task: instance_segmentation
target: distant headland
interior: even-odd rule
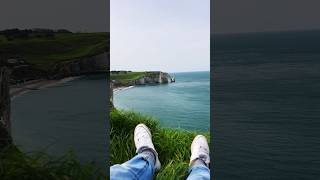
[[[142,72],[124,71],[111,71],[110,73],[111,87],[110,100],[110,104],[113,108],[113,93],[122,90],[127,89],[134,86],[147,85],[167,84],[175,82],[175,78],[173,77],[168,73],[160,71],[146,71]]]

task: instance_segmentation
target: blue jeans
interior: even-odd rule
[[[111,166],[110,171],[110,179],[113,180],[149,180],[153,179],[153,176],[155,172],[154,167],[155,162],[155,158],[154,154],[150,151],[146,151],[148,152],[143,152],[135,156],[135,157],[128,161],[122,164],[119,164]],[[210,172],[209,168],[204,165],[200,164],[192,165],[189,169],[189,175],[187,179],[188,180],[209,180],[210,178]]]

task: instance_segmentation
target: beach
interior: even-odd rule
[[[82,76],[76,76],[72,77],[69,77],[57,80],[40,79],[36,80],[29,81],[25,83],[21,84],[15,85],[10,86],[10,93],[11,99],[14,99],[16,97],[26,93],[33,90],[37,90],[53,86],[63,83],[68,82],[79,78]]]
[[[122,87],[118,87],[113,89],[113,93],[118,93],[118,92],[126,90],[134,87],[135,86],[120,86]]]

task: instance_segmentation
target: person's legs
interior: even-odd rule
[[[210,171],[209,166],[210,160],[209,151],[209,147],[207,141],[205,137],[201,135],[197,135],[194,139],[191,146],[191,154],[189,171],[189,175],[187,179],[188,180],[209,180],[210,178]]]
[[[110,168],[110,179],[113,180],[117,179],[130,180],[134,179],[145,180],[151,180],[153,176],[155,171],[159,170],[161,166],[158,157],[157,153],[152,142],[151,133],[147,127],[142,124],[136,126],[134,134],[134,139],[138,154],[130,160],[122,164],[114,165]]]
[[[140,179],[147,180],[152,179],[155,169],[154,170],[155,160],[155,156],[152,151],[148,150],[146,150],[138,154],[133,158],[125,163],[121,164],[114,165],[110,167],[110,178],[111,180],[120,179],[127,180]]]
[[[199,161],[200,161],[202,162],[198,162],[190,166],[189,171],[189,175],[187,179],[188,180],[209,180],[210,178],[210,170],[202,161],[203,160],[197,160],[194,162]]]

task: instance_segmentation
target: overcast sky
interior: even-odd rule
[[[313,29],[320,29],[320,0],[214,0],[213,16],[214,28],[213,27],[214,32],[225,33],[253,32],[270,31],[296,30]]]
[[[0,7],[0,29],[15,28],[49,28],[53,29],[64,28],[73,31],[102,32],[109,31],[109,0],[1,0]]]
[[[136,71],[153,70],[159,70],[169,72],[196,71],[204,71],[210,69],[210,4],[210,0],[116,0],[111,0],[111,18],[110,16],[111,36],[111,70],[132,70]]]

